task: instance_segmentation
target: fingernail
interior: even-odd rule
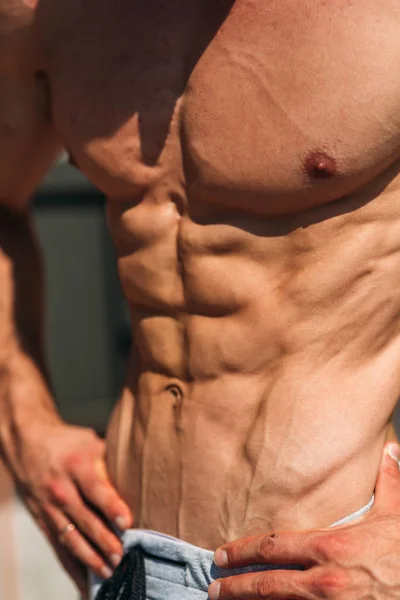
[[[117,527],[121,530],[123,530],[127,529],[128,526],[128,522],[126,518],[122,516],[117,516],[115,519],[115,523]]]
[[[221,585],[220,582],[216,581],[209,586],[208,591],[208,596],[210,600],[218,600],[219,598]]]
[[[119,555],[115,553],[110,555],[110,561],[113,566],[116,567],[119,565],[122,559],[123,558]]]
[[[112,575],[112,571],[109,567],[103,566],[101,570],[101,575],[103,579],[109,579]]]
[[[226,566],[228,563],[228,556],[226,551],[220,548],[218,549],[217,549],[214,555],[214,561],[217,566],[222,567]]]
[[[400,447],[398,444],[392,443],[394,444],[390,444],[387,448],[387,452],[389,455],[395,462],[399,464],[400,456]]]

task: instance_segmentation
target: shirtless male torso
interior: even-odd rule
[[[156,530],[210,550],[239,537],[275,530],[325,527],[368,502],[373,492],[382,451],[400,389],[400,66],[400,2],[396,0],[278,0],[168,0],[96,0],[42,0],[25,3],[22,11],[29,26],[9,35],[19,47],[35,44],[35,52],[20,51],[20,63],[30,63],[41,98],[40,126],[31,102],[22,112],[2,111],[0,144],[9,159],[0,168],[8,207],[21,205],[58,144],[67,148],[75,165],[107,196],[107,219],[114,242],[120,278],[131,316],[134,342],[124,390],[111,418],[107,436],[107,462],[109,478],[134,515],[135,527]],[[44,150],[23,159],[33,165],[10,180],[21,157],[9,152],[11,138],[27,123]],[[7,77],[1,92],[7,96]]]

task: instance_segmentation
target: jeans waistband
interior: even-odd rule
[[[212,581],[218,578],[249,572],[272,570],[282,568],[291,570],[303,568],[298,565],[251,565],[235,569],[221,569],[213,563],[214,552],[188,543],[170,536],[150,530],[138,529],[132,529],[123,533],[121,537],[125,553],[137,546],[143,551],[146,577],[147,596],[153,600],[162,599],[167,600],[193,598],[203,599],[207,598],[207,590]],[[374,497],[364,507],[334,523],[332,527],[346,524],[359,518],[370,510],[374,502]],[[94,598],[101,584],[99,579],[93,577],[90,598]]]

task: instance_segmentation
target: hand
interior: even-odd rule
[[[368,514],[355,523],[333,528],[300,532],[285,532],[277,534],[265,534],[238,540],[224,545],[215,553],[215,561],[218,566],[229,568],[255,564],[283,564],[302,565],[305,570],[276,570],[243,574],[216,580],[209,588],[210,600],[253,600],[260,599],[309,600],[324,599],[347,600],[392,600],[400,598],[400,473],[398,463],[400,447],[392,443],[386,445],[376,486],[375,504]]]
[[[83,596],[87,596],[86,568],[88,567],[103,578],[109,577],[122,556],[121,542],[110,528],[109,521],[121,530],[132,526],[132,516],[129,509],[113,487],[107,475],[104,457],[104,443],[92,430],[70,426],[60,422],[48,424],[31,424],[20,445],[17,463],[14,457],[12,468],[25,503],[52,544],[62,564],[74,580]],[[72,523],[76,529],[64,532],[68,523]]]

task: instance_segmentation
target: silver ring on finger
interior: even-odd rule
[[[71,522],[70,522],[64,526],[61,530],[58,535],[58,538],[61,544],[64,544],[67,536],[76,529],[76,526]]]

